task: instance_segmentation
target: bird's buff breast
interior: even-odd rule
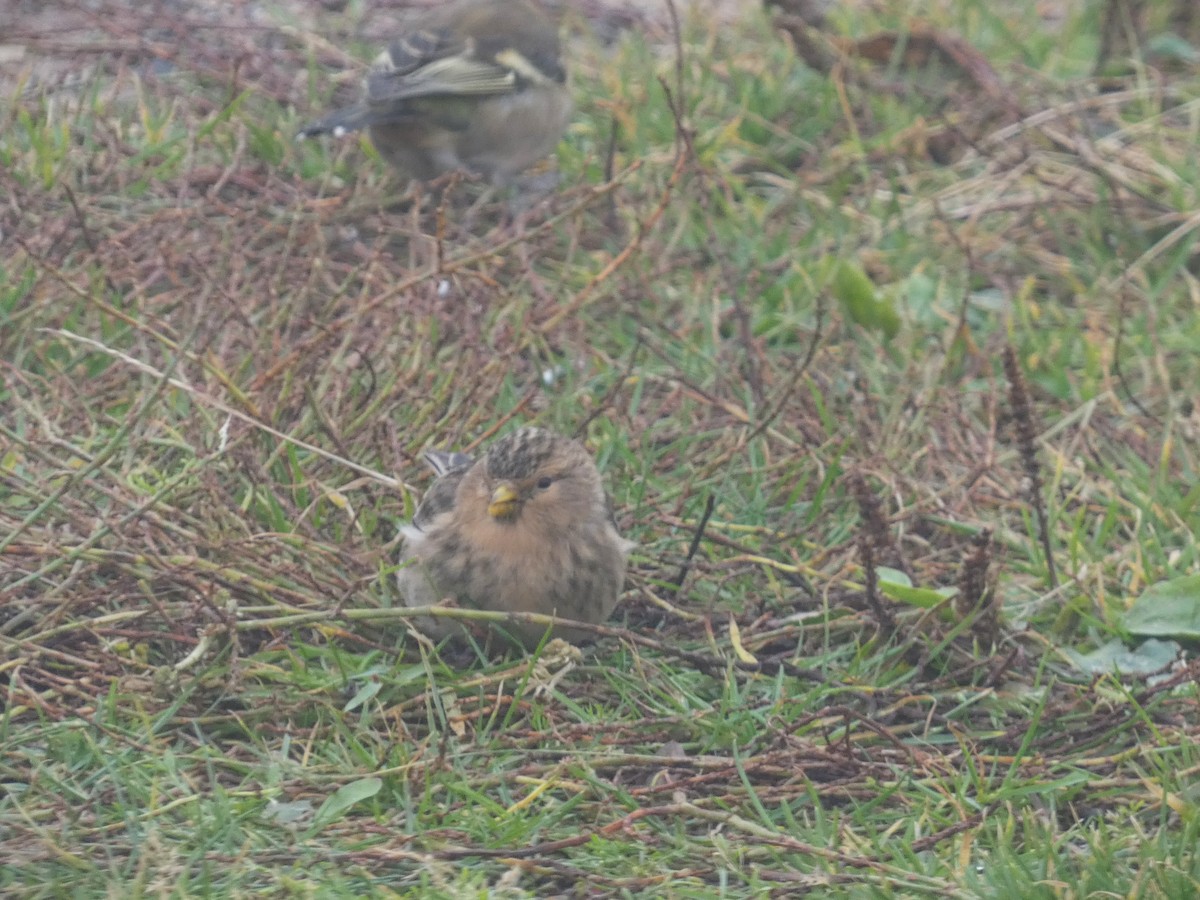
[[[427,578],[431,592],[437,595],[430,602],[451,598],[462,606],[503,611],[551,614],[587,622],[600,622],[608,616],[622,588],[624,565],[622,549],[602,527],[578,527],[548,534],[491,520],[483,520],[457,534],[445,529],[423,535],[423,539],[407,549]]]

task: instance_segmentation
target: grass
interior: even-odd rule
[[[1075,659],[1117,639],[1138,651],[1123,614],[1145,587],[1197,571],[1198,230],[1200,83],[1194,70],[1091,81],[1100,16],[1076,3],[1022,39],[1045,6],[967,2],[929,8],[928,25],[963,36],[1006,84],[1004,103],[938,52],[916,66],[901,47],[824,72],[798,61],[791,43],[756,11],[729,23],[689,13],[679,40],[653,15],[607,46],[576,24],[572,73],[579,111],[557,154],[563,183],[515,225],[468,184],[441,210],[404,201],[404,187],[362,144],[292,143],[290,135],[337,92],[329,70],[369,56],[395,10],[281,5],[264,21],[212,20],[197,6],[174,22],[114,1],[103,20],[70,17],[54,39],[31,18],[8,40],[29,46],[40,82],[6,80],[0,143],[0,373],[0,784],[0,891],[22,896],[720,896],[1191,897],[1197,890],[1199,723],[1195,656],[1158,675],[1084,671]],[[470,449],[525,421],[583,437],[604,471],[622,531],[638,542],[625,598],[594,647],[493,659],[439,651],[408,628],[394,592],[397,529],[428,482],[419,454],[428,444]],[[842,9],[830,33],[856,39],[903,25],[901,5],[878,4],[859,18]],[[1011,347],[1029,401],[1019,405],[1000,360]],[[868,302],[838,280],[839,266],[861,274]],[[357,36],[343,55],[315,35]],[[890,340],[872,303],[901,320]],[[1042,487],[1030,497],[1032,447]]]

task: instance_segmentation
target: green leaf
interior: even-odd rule
[[[831,286],[832,293],[855,323],[881,332],[887,340],[897,335],[900,325],[900,318],[893,305],[888,301],[880,297],[868,275],[857,265],[843,260],[838,263]]]
[[[263,819],[279,826],[293,826],[302,824],[311,819],[313,814],[312,803],[306,800],[283,802],[278,802],[271,798],[262,814]]]
[[[913,587],[910,580],[906,574],[898,570],[879,566],[876,571],[881,592],[893,600],[912,606],[928,609],[938,606],[957,593],[957,588],[944,588],[934,589]]]
[[[1090,653],[1083,654],[1068,648],[1063,651],[1076,668],[1088,674],[1118,673],[1127,674],[1147,674],[1162,670],[1173,662],[1179,653],[1180,645],[1176,642],[1151,639],[1132,649],[1128,649],[1120,639],[1113,639]]]
[[[1149,586],[1135,602],[1125,615],[1124,626],[1132,635],[1200,639],[1200,575],[1193,575],[1174,579]]]
[[[313,829],[317,830],[343,817],[348,810],[355,805],[376,795],[382,787],[382,780],[377,777],[369,777],[345,784],[327,798],[316,813]]]
[[[346,704],[343,709],[347,712],[353,711],[375,697],[379,693],[383,683],[379,680],[374,678],[365,681],[352,698]]]
[[[1181,35],[1170,32],[1166,32],[1151,37],[1147,42],[1147,49],[1151,55],[1163,61],[1168,61],[1188,65],[1195,65],[1200,62],[1200,50]]]

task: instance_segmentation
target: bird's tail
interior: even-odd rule
[[[324,134],[331,134],[338,138],[366,127],[376,121],[366,104],[361,103],[348,108],[336,111],[324,118],[301,129],[297,134],[297,139],[303,139]]]

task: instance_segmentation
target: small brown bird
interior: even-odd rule
[[[330,133],[339,136],[365,127],[374,146],[386,160],[411,177],[429,181],[449,171],[464,170],[480,174],[501,185],[553,151],[571,117],[572,103],[565,81],[556,17],[529,0],[457,0],[435,7],[414,21],[411,29],[394,41],[375,61],[365,81],[365,100],[300,130],[298,138]]]
[[[619,536],[599,472],[581,443],[540,428],[526,426],[496,441],[478,462],[460,453],[426,452],[426,459],[438,476],[425,495],[411,523],[403,527],[402,559],[408,562],[397,575],[406,606],[429,606],[448,599],[465,608],[546,614],[595,624],[607,619],[622,590],[628,552],[635,544]],[[515,622],[501,628],[526,646],[536,645],[547,630],[542,626]],[[463,631],[447,618],[424,617],[417,624],[436,638]],[[590,634],[584,630],[555,626],[553,636],[576,641]]]

